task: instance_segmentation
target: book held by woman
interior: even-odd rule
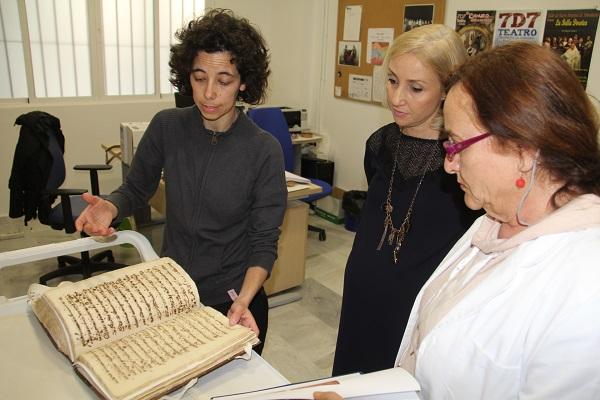
[[[186,272],[170,258],[162,258],[109,272],[75,283],[66,283],[53,288],[35,284],[30,287],[29,294],[33,311],[58,349],[72,362],[75,370],[102,397],[108,399],[146,399],[157,398],[185,384],[193,378],[205,374],[239,355],[249,353],[252,346],[258,343],[256,333],[240,325],[229,326],[228,319],[217,311],[201,304],[196,285]]]

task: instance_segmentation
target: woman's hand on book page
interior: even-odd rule
[[[313,397],[314,395],[314,400],[344,400],[341,396],[334,392],[314,392]]]
[[[247,269],[242,286],[238,297],[233,290],[233,297],[230,293],[233,302],[227,314],[230,325],[239,324],[251,329],[259,336],[259,329],[253,316],[248,308],[253,299],[261,288],[264,282],[268,278],[268,273],[266,269],[260,266],[251,266]]]
[[[236,301],[234,301],[228,312],[227,317],[229,318],[229,322],[231,326],[239,324],[248,328],[255,332],[257,336],[259,333],[259,329],[253,316],[249,309],[247,304],[246,304],[238,298]]]
[[[89,204],[80,215],[75,222],[75,227],[79,232],[83,231],[90,236],[107,236],[115,233],[115,229],[110,226],[113,220],[117,216],[118,211],[115,205],[97,196],[92,195],[89,193],[84,193],[81,198]]]

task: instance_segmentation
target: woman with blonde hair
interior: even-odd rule
[[[440,134],[442,119],[440,108],[445,97],[445,83],[452,70],[466,60],[466,52],[458,35],[451,29],[442,25],[425,25],[406,32],[395,39],[387,53],[383,67],[386,72],[386,101],[395,121],[382,127],[370,136],[366,144],[364,167],[369,187],[366,201],[350,256],[346,266],[341,316],[333,370],[334,375],[356,372],[367,372],[393,367],[394,360],[412,305],[419,290],[451,247],[470,225],[476,216],[463,205],[459,185],[443,171],[443,149]]]
[[[600,126],[597,113],[573,71],[558,55],[541,46],[525,42],[514,42],[485,52],[466,63],[453,78],[444,107],[445,124],[449,139],[444,145],[446,151],[445,170],[455,176],[464,192],[464,201],[470,209],[484,209],[486,214],[478,219],[451,250],[418,295],[395,364],[414,374],[421,386],[421,399],[563,399],[594,400],[600,398],[600,269],[600,150],[597,137]],[[340,399],[336,394],[315,394],[316,399]]]

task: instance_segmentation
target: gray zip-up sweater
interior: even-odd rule
[[[146,204],[155,191],[163,170],[166,189],[166,221],[164,232],[162,255],[171,257],[185,269],[196,283],[202,302],[209,306],[229,301],[227,290],[234,289],[239,293],[247,268],[256,265],[263,267],[270,273],[277,255],[277,245],[287,200],[283,155],[279,143],[273,136],[257,127],[248,117],[241,113],[227,132],[215,132],[205,129],[200,111],[195,107],[163,110],[152,119],[138,146],[128,175],[123,185],[107,197],[119,210],[119,217],[130,215],[137,208]]]

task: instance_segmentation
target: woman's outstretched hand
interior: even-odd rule
[[[75,222],[75,227],[80,233],[82,231],[91,236],[107,236],[115,233],[115,229],[110,226],[113,220],[117,216],[118,211],[115,205],[99,197],[86,192],[82,196],[83,200],[87,202],[87,206],[77,219]]]

